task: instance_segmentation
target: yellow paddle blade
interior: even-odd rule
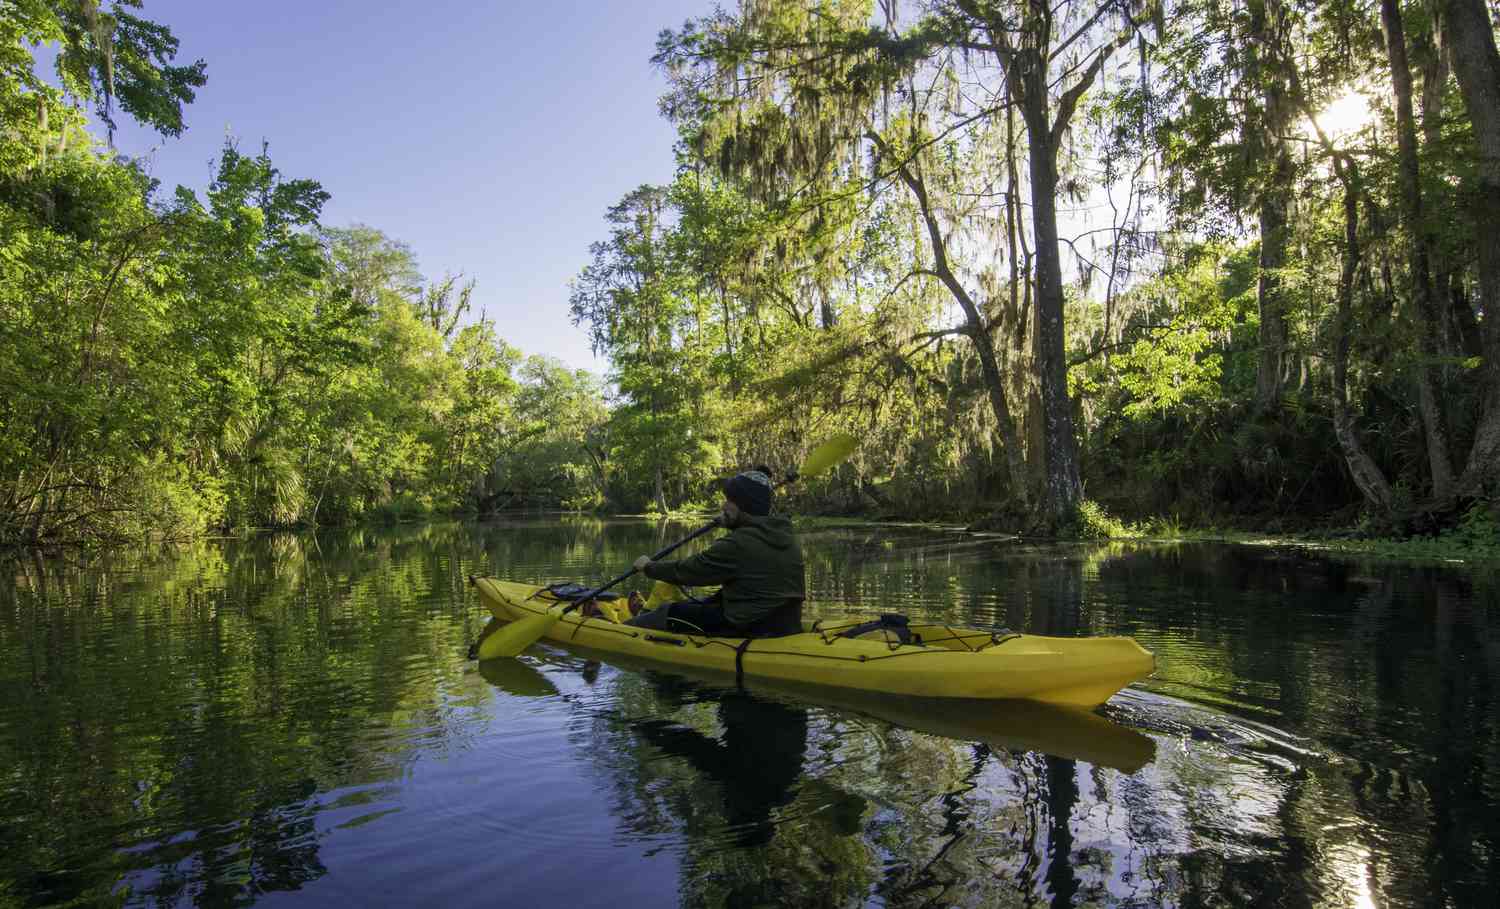
[[[501,657],[515,657],[541,638],[561,618],[563,606],[559,605],[543,613],[514,621],[486,637],[480,644],[477,656],[480,661]]]
[[[854,437],[842,433],[834,436],[813,450],[804,463],[799,473],[802,477],[814,477],[826,472],[843,461],[854,451],[858,443]]]

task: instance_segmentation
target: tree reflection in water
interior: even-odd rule
[[[891,608],[928,620],[1077,634],[1129,633],[1158,655],[1160,670],[1146,687],[1118,695],[1101,716],[804,696],[751,684],[749,693],[612,662],[587,668],[581,656],[539,646],[518,661],[477,666],[463,657],[485,619],[462,580],[468,572],[547,580],[583,577],[652,549],[655,525],[548,520],[514,525],[424,526],[12,561],[0,590],[0,901],[0,905],[249,902],[272,894],[320,903],[494,904],[496,890],[558,902],[717,905],[1469,906],[1490,904],[1500,875],[1500,698],[1500,574],[1322,559],[1269,549],[1195,545],[1035,546],[897,530],[819,531],[805,535],[810,587],[825,614]]]
[[[600,680],[591,702],[609,704],[574,736],[574,743],[599,769],[626,837],[653,851],[668,843],[680,852],[683,905],[859,905],[873,897],[891,905],[996,904],[1023,894],[1068,906],[1080,892],[1094,899],[1119,887],[1118,868],[1102,857],[1096,839],[1077,844],[1072,828],[1079,811],[1094,813],[1121,795],[1115,787],[1125,776],[1066,758],[915,731],[870,716],[756,690],[748,691],[637,667],[601,669],[593,662],[583,664],[583,678]],[[1033,709],[1020,709],[1015,719],[1041,722],[1044,732],[979,723],[969,727],[999,741],[1037,738],[1068,744],[1091,732],[1109,736],[1112,725],[1094,716],[1062,720]],[[1117,728],[1121,743],[1093,750],[1139,767],[1138,733]],[[556,654],[548,659],[558,670],[578,662]],[[1094,783],[1090,799],[1081,799],[1080,779]],[[940,714],[929,721],[956,729],[954,719]],[[910,705],[893,713],[920,717]],[[1087,868],[1074,868],[1079,852]]]
[[[1055,717],[1033,705],[1010,714],[993,704],[986,721],[962,726],[933,705],[930,717],[910,706],[886,711],[944,731],[920,731],[849,705],[837,706],[647,669],[596,663],[554,650],[540,658],[549,678],[581,677],[584,691],[557,684],[587,719],[573,728],[572,743],[607,789],[622,844],[634,844],[646,855],[676,853],[682,905],[862,905],[872,899],[887,905],[1237,905],[1257,894],[1273,894],[1285,905],[1325,905],[1358,884],[1357,869],[1316,884],[1299,818],[1284,812],[1300,800],[1296,775],[1285,777],[1272,752],[1295,745],[1254,726],[1182,712],[1177,703],[1135,695],[1122,711],[1174,744],[1163,754],[1138,733],[1090,715]],[[1084,747],[1104,765],[1065,756]]]

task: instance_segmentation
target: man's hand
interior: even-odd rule
[[[643,572],[652,562],[650,555],[641,555],[633,564],[634,570],[638,572]]]

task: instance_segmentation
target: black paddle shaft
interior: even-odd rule
[[[695,531],[686,537],[668,546],[653,555],[651,561],[659,561],[687,543],[721,526],[719,521],[715,520]],[[593,599],[637,573],[633,566],[630,570],[600,587],[579,598],[571,605],[563,609],[564,614]]]

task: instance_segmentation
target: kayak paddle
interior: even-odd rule
[[[565,604],[561,603],[540,614],[517,620],[494,632],[481,642],[477,655],[480,660],[502,657],[515,657],[546,634],[549,629],[568,612],[591,600],[637,573],[633,566],[629,571],[577,599]],[[844,460],[856,449],[857,441],[849,435],[838,434],[816,448],[808,457],[800,470],[789,474],[787,483],[799,478],[820,476]],[[653,555],[651,561],[658,561],[692,540],[721,526],[717,519]]]

